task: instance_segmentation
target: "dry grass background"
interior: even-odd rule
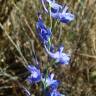
[[[37,95],[35,96],[40,96],[39,91],[40,93],[40,89],[36,86],[30,86],[24,81],[28,75],[29,74],[26,69],[25,67],[26,65],[31,63],[35,63],[33,53],[34,49],[37,56],[41,66],[42,71],[45,67],[47,63],[47,57],[43,49],[43,48],[37,38],[35,32],[36,31],[35,26],[37,19],[37,13],[41,11],[44,22],[48,25],[46,26],[50,26],[50,22],[49,17],[48,15],[44,13],[42,6],[39,1],[40,0],[0,0],[0,96],[25,96],[23,91],[22,90],[24,86],[32,92],[34,94],[31,96]],[[55,68],[50,68],[49,72],[50,71],[54,71],[56,74],[58,79],[62,81],[59,88],[60,92],[65,94],[69,96],[96,96],[96,0],[58,0],[59,3],[64,4],[62,3],[67,3],[69,7],[70,11],[71,9],[76,16],[76,17],[75,21],[67,25],[59,23],[58,23],[54,20],[53,19],[52,26],[53,33],[52,42],[56,45],[54,46],[58,46],[63,43],[65,47],[65,52],[68,52],[72,54],[70,65],[66,66],[59,66]]]

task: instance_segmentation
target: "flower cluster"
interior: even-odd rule
[[[47,55],[52,59],[56,60],[55,61],[54,64],[69,64],[70,59],[70,55],[66,53],[63,52],[64,48],[64,46],[60,46],[56,52],[53,52],[52,49],[53,49],[52,47],[54,44],[49,40],[53,39],[50,37],[52,37],[52,33],[50,28],[46,28],[48,27],[45,25],[41,16],[41,14],[39,14],[37,23],[36,24],[36,32],[40,42],[42,43]],[[44,88],[44,94],[42,95],[47,96],[66,96],[58,92],[58,87],[60,83],[60,81],[54,79],[54,73],[49,74],[48,69],[47,67],[47,72],[45,74],[41,73],[40,68],[39,70],[36,66],[30,65],[27,68],[28,70],[31,74],[28,76],[27,81],[31,83],[38,84],[38,82],[42,82],[43,86],[42,88]],[[57,1],[53,0],[41,0],[43,6],[46,12],[52,16],[52,18],[53,18],[59,21],[64,23],[68,23],[74,20],[75,16],[70,12],[68,10],[68,6],[64,5],[66,6],[62,6],[59,4],[55,2]],[[48,3],[49,7],[48,9],[45,4]],[[47,90],[48,89],[50,90]]]
[[[47,79],[45,75],[43,78],[43,76],[40,71],[40,70],[35,67],[36,66],[29,65],[28,67],[28,71],[32,74],[29,76],[28,75],[27,81],[32,84],[33,83],[37,83],[41,81],[43,82],[44,86],[46,86],[47,89],[49,86],[50,90],[50,92],[48,91],[47,93],[46,91],[46,96],[62,96],[64,96],[60,94],[57,90],[58,86],[60,82],[57,80],[52,79],[54,78],[54,74],[53,73],[48,75]],[[28,91],[27,89],[27,93],[30,93]],[[57,95],[57,94],[58,94],[59,95]]]

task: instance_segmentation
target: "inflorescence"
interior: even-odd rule
[[[58,50],[55,52],[53,52],[51,51],[52,45],[55,45],[51,43],[52,32],[51,28],[48,28],[44,23],[41,15],[43,14],[39,14],[37,23],[36,24],[36,33],[40,42],[42,43],[46,53],[51,59],[55,61],[54,64],[56,63],[61,64],[69,64],[70,59],[70,55],[66,53],[63,52],[64,48],[64,46],[60,46]],[[42,88],[43,88],[42,90],[44,94],[44,96],[66,96],[58,92],[58,87],[60,83],[60,81],[54,79],[54,73],[48,73],[48,72],[45,74],[41,73],[40,68],[38,68],[35,66],[32,65],[32,64],[27,67],[27,68],[30,73],[31,73],[27,78],[26,80],[31,84],[33,83],[34,84],[38,84],[36,83],[42,82],[43,86]],[[41,0],[42,5],[47,15],[48,13],[51,17],[60,22],[63,23],[67,24],[74,20],[75,18],[74,14],[73,14],[68,10],[68,6],[66,5],[63,6],[55,2],[57,1],[54,0]],[[47,9],[46,4],[48,4],[48,8]],[[51,90],[46,90],[49,88]]]

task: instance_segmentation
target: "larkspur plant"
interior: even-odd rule
[[[50,28],[47,28],[43,21],[42,16],[41,18],[41,14],[38,15],[38,20],[36,24],[36,33],[38,37],[38,38],[40,41],[42,43],[47,55],[49,55],[50,58],[55,60],[54,64],[58,64],[56,63],[63,64],[69,64],[70,59],[70,55],[68,54],[63,52],[64,48],[64,46],[60,46],[56,52],[54,52],[51,50],[54,45],[50,40],[52,36],[52,33]],[[42,89],[42,96],[66,96],[64,95],[59,92],[58,91],[58,87],[60,83],[60,81],[53,79],[54,77],[54,73],[51,73],[51,75],[48,71],[48,67],[46,73],[41,73],[40,69],[35,67],[36,66],[31,65],[30,64],[27,68],[30,73],[31,73],[27,78],[26,80],[30,83],[38,84],[38,82],[41,82],[43,86],[41,89]],[[68,12],[68,6],[62,6],[56,3],[55,0],[41,0],[43,6],[46,12],[50,14],[50,16],[51,16],[57,20],[59,20],[59,21],[64,23],[68,23],[74,20],[75,16],[70,12]],[[49,8],[47,10],[45,3],[48,3],[49,4]],[[52,60],[48,61],[49,62],[52,62],[50,61]],[[32,94],[29,92],[28,92],[28,93]],[[48,66],[46,65],[47,68]],[[52,63],[48,63],[50,64]]]

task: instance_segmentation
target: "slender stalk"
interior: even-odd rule
[[[31,27],[28,22],[28,21],[20,8],[13,2],[14,7],[22,13],[22,17],[24,18],[24,21],[26,25],[30,31],[34,39],[37,41],[35,42],[38,42],[37,39],[35,39],[36,37]]]
[[[51,8],[49,4],[49,8],[50,18],[50,27],[52,31],[52,19],[51,12]]]
[[[43,6],[45,11],[48,13],[48,11],[44,3],[44,0],[41,0]]]
[[[9,40],[11,42],[18,52],[23,59],[24,61],[24,63],[23,63],[25,67],[29,64],[28,63],[24,56],[23,55],[20,49],[15,43],[8,33],[4,28],[2,24],[0,22],[0,26],[5,33]]]

